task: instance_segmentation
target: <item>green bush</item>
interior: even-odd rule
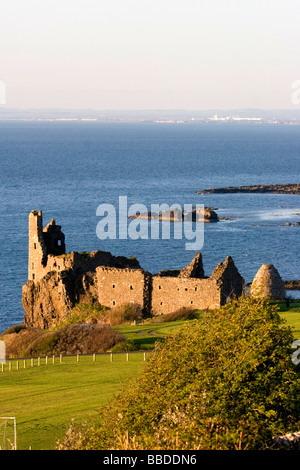
[[[6,354],[8,358],[43,356],[53,354],[63,354],[67,355],[80,353],[81,354],[103,353],[109,350],[125,338],[116,331],[112,329],[110,325],[99,324],[95,324],[70,324],[51,332],[35,328],[28,328],[24,329],[18,333],[2,336],[3,339],[6,344]],[[6,341],[8,337],[10,341]]]
[[[114,326],[123,324],[127,324],[132,322],[141,320],[143,317],[141,307],[137,304],[125,304],[112,308],[110,310],[107,314],[108,320],[110,324]]]
[[[114,346],[111,349],[112,352],[123,352],[136,351],[140,349],[139,346],[138,342],[129,340],[123,340],[119,342]]]
[[[162,316],[158,317],[158,321],[167,322],[177,321],[182,320],[189,320],[194,319],[197,317],[196,312],[195,310],[184,307],[181,308],[173,312],[166,314]]]
[[[20,325],[15,325],[9,328],[4,332],[1,334],[6,335],[15,333],[19,333],[22,330],[26,329],[26,326],[22,324]]]
[[[106,314],[105,312],[109,309],[102,305],[97,302],[91,303],[80,302],[73,308],[71,313],[66,320],[62,323],[56,326],[55,329],[58,329],[64,326],[72,324],[81,323],[103,323],[105,320]]]
[[[44,334],[46,335],[41,336],[37,342],[32,347],[29,352],[31,357],[32,356],[46,356],[52,354],[55,350],[55,348],[59,340],[59,334],[49,333]]]
[[[203,319],[190,321],[177,334],[158,346],[148,361],[145,372],[103,409],[100,415],[100,423],[94,428],[80,430],[81,438],[78,444],[78,433],[74,433],[75,448],[87,449],[243,449],[252,450],[269,448],[274,443],[271,437],[299,430],[300,418],[300,367],[291,361],[293,336],[291,330],[278,315],[277,307],[265,301],[254,300],[248,297],[237,301],[233,301],[217,311],[207,312]]]

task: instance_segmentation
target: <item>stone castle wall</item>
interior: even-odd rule
[[[64,235],[54,219],[43,229],[42,212],[32,211],[29,216],[29,238],[28,281],[22,291],[22,300],[25,313],[23,322],[28,326],[37,326],[43,328],[50,328],[66,320],[72,312],[72,308],[81,301],[93,303],[97,300],[100,304],[110,308],[130,303],[139,304],[145,315],[157,315],[169,313],[184,307],[195,309],[213,309],[218,308],[225,303],[229,297],[239,297],[243,291],[244,280],[238,272],[231,257],[226,258],[225,262],[218,265],[210,278],[205,277],[202,262],[202,255],[198,252],[191,264],[180,270],[162,271],[158,276],[142,270],[137,260],[123,257],[115,257],[108,252],[96,251],[89,253],[65,252]]]
[[[110,308],[130,303],[138,304],[143,310],[147,314],[159,315],[169,313],[183,307],[188,307],[194,309],[219,308],[221,304],[221,290],[219,285],[216,280],[212,279],[183,278],[163,276],[152,276],[151,274],[140,269],[120,269],[99,267],[96,269],[97,277],[98,299],[99,303]]]
[[[165,314],[173,312],[184,307],[194,309],[210,309],[219,308],[221,305],[221,293],[219,285],[215,280],[209,279],[184,278],[170,277],[163,277],[153,276],[152,293],[152,313],[155,315]]]
[[[138,304],[142,309],[146,308],[145,302],[147,295],[147,280],[148,276],[146,272],[141,269],[123,269],[99,267],[96,270],[98,293],[98,299],[99,303],[108,307],[111,308],[115,306],[132,303]]]

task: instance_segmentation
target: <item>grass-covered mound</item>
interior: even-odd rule
[[[263,449],[273,445],[272,436],[300,430],[300,368],[291,361],[293,336],[291,330],[280,317],[275,306],[267,302],[246,298],[234,301],[217,311],[207,313],[203,319],[188,322],[179,332],[162,344],[158,344],[147,365],[145,372],[101,411],[99,424],[91,429],[81,429],[79,434],[70,432],[62,448],[101,449]]]

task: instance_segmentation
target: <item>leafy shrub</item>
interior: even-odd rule
[[[26,328],[20,330],[17,332],[10,332],[12,333],[2,335],[2,338],[5,343],[6,347],[6,354],[7,358],[22,357],[30,357],[35,347],[42,339],[45,334],[45,332],[37,328]]]
[[[111,325],[116,325],[127,324],[132,322],[141,320],[143,318],[142,311],[141,307],[137,304],[125,304],[117,307],[112,308],[108,313],[108,320]]]
[[[143,374],[101,411],[100,422],[96,427],[80,429],[81,437],[78,442],[78,431],[69,436],[69,449],[73,438],[74,448],[87,449],[244,449],[252,450],[263,449],[273,445],[272,437],[299,430],[300,420],[300,366],[295,365],[291,360],[293,336],[291,330],[278,315],[277,307],[264,301],[245,298],[238,301],[233,301],[217,311],[206,313],[204,319],[189,322],[175,335],[157,347],[150,357]]]
[[[123,340],[119,342],[114,346],[111,349],[112,352],[124,352],[135,351],[139,350],[139,346],[138,342],[130,340]]]
[[[75,354],[79,353],[83,354],[100,353],[109,350],[120,341],[123,340],[123,336],[122,336],[111,328],[110,325],[101,325],[97,324],[93,325],[87,324],[78,324],[74,325],[68,325],[60,330],[58,341],[55,347],[55,352],[61,354]]]
[[[184,307],[173,312],[157,317],[157,321],[160,322],[169,322],[183,320],[191,320],[197,318],[196,312],[195,310]]]
[[[97,302],[91,303],[80,302],[73,308],[71,313],[65,321],[56,327],[57,330],[62,327],[70,324],[83,323],[105,323],[107,307],[101,305]]]
[[[79,353],[83,354],[100,353],[105,352],[124,339],[120,334],[112,329],[110,325],[92,324],[70,324],[51,332],[34,328],[27,328],[17,333],[13,333],[3,336],[3,339],[6,344],[6,353],[7,357],[22,357],[43,356],[53,354],[75,354]]]
[[[36,343],[31,346],[29,353],[30,356],[44,356],[52,354],[55,352],[55,348],[59,340],[59,334],[49,333],[40,336],[38,341],[36,341]]]

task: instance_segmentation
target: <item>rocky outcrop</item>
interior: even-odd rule
[[[68,269],[61,271],[52,271],[48,273],[37,282],[30,280],[22,287],[22,301],[24,312],[24,324],[27,326],[33,326],[44,329],[52,328],[66,321],[71,314],[74,306],[80,302],[92,304],[97,301],[97,291],[96,268],[101,265],[106,261],[107,266],[121,268],[140,268],[139,262],[134,258],[128,258],[120,256],[115,257],[110,254],[105,252],[105,257],[100,255],[103,252],[83,253],[79,254],[73,251],[72,256],[73,261],[85,259],[83,263],[75,263]]]
[[[184,220],[191,220],[195,222],[213,223],[219,221],[219,217],[218,216],[214,209],[209,207],[204,207],[202,208],[193,208],[191,212],[192,213],[186,213],[184,216]]]
[[[279,273],[275,267],[271,264],[264,264],[259,270],[253,280],[250,291],[250,296],[255,297],[270,298],[276,300],[283,300],[286,296],[284,284]]]
[[[300,448],[300,432],[293,432],[295,433],[290,433],[285,435],[279,436],[274,437],[273,440],[275,445],[277,449],[294,450],[299,450]]]
[[[284,288],[287,290],[300,290],[300,280],[290,280],[288,281],[284,281]]]
[[[70,313],[76,301],[78,294],[76,291],[76,280],[73,271],[66,271],[59,273],[55,272],[49,273],[41,279],[39,283],[35,283],[29,280],[22,288],[22,301],[25,314],[24,321],[25,326],[33,326],[45,329],[53,327],[65,321]]]
[[[139,213],[133,214],[128,217],[135,219],[137,218],[145,220],[157,219],[158,220],[174,222],[180,222],[188,221],[210,223],[219,221],[219,217],[213,208],[209,207],[203,207],[198,208],[194,207],[190,212],[186,212],[183,210],[177,208],[171,209],[166,210],[161,213],[150,211]]]
[[[264,193],[287,194],[300,194],[300,184],[274,184],[270,185],[261,185],[243,186],[233,187],[213,188],[201,190],[197,191],[198,194],[211,194],[216,193],[214,194],[237,193]]]

